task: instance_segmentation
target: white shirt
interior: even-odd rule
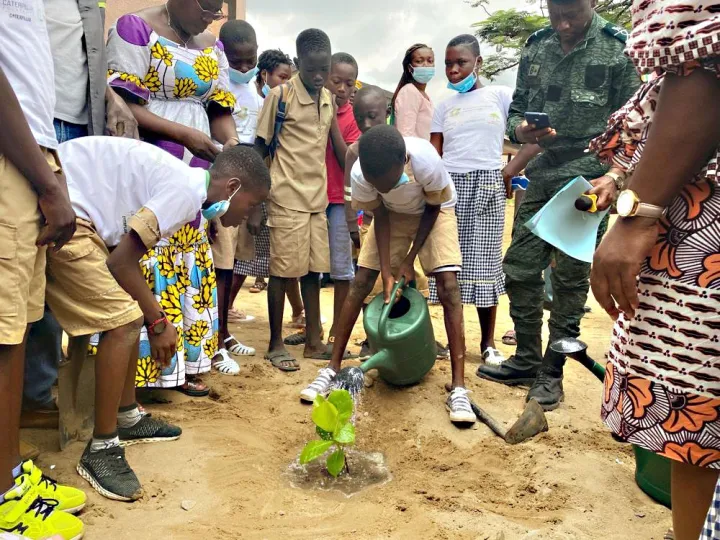
[[[57,148],[57,142],[53,124],[55,102],[53,61],[51,53],[42,0],[0,0],[0,64],[20,104],[32,133],[39,145],[51,149]]]
[[[254,144],[256,135],[258,115],[264,100],[258,95],[254,80],[246,84],[241,84],[230,81],[230,88],[236,99],[233,115],[236,125],[238,136],[241,143],[250,144]]]
[[[478,170],[497,170],[502,168],[502,158],[504,138],[508,114],[513,92],[508,86],[488,86],[463,94],[459,93],[440,103],[435,110],[431,133],[443,133],[443,161],[448,171],[455,173],[466,173]]]
[[[84,125],[88,124],[88,88],[89,82],[87,56],[84,45],[84,30],[77,0],[45,0],[45,9],[49,36],[52,49],[55,68],[55,81],[56,95],[55,118],[68,122]]]
[[[360,159],[356,161],[351,173],[351,180],[352,198],[362,206],[381,200],[386,208],[394,212],[415,215],[423,213],[427,202],[441,204],[442,208],[453,208],[456,203],[456,195],[454,185],[437,152],[430,142],[423,139],[412,137],[405,137],[406,151],[409,158],[409,167],[405,167],[407,173],[409,168],[412,175],[410,182],[397,187],[385,194],[381,193],[363,178]]]
[[[158,220],[161,237],[168,238],[186,223],[194,219],[206,198],[206,171],[199,168],[192,168],[165,151],[148,143],[125,138],[92,136],[75,139],[61,144],[58,150],[67,181],[71,203],[78,217],[92,222],[98,234],[107,246],[114,247],[119,243],[122,236],[128,232],[127,221],[143,207],[152,211]]]

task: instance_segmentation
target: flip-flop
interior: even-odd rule
[[[298,332],[287,336],[284,340],[284,345],[295,346],[302,345],[306,343],[306,337],[304,329],[303,329]]]
[[[284,372],[294,372],[300,370],[300,366],[298,364],[296,359],[287,351],[276,351],[267,353],[264,358],[270,362],[276,368]]]
[[[255,294],[259,293],[266,290],[267,288],[267,283],[263,282],[257,282],[250,287],[249,292]]]
[[[206,385],[200,381],[195,381],[187,380],[185,384],[181,386],[175,387],[174,390],[179,392],[190,397],[207,397],[210,393],[210,388]],[[201,385],[205,389],[200,389]]]
[[[287,326],[288,328],[297,329],[304,329],[306,324],[304,312],[302,312],[299,316],[291,318],[291,322]]]
[[[502,343],[506,345],[512,346],[516,346],[517,345],[516,334],[515,330],[509,330],[503,335],[502,339]]]
[[[240,311],[235,308],[231,308],[228,313],[228,322],[235,323],[245,323],[254,321],[255,317]]]
[[[254,348],[244,345],[240,342],[235,337],[231,335],[224,342],[228,351],[233,354],[239,356],[253,356],[256,354],[256,350]],[[236,345],[229,345],[229,343],[234,341]]]
[[[240,367],[238,363],[233,359],[229,355],[227,349],[219,349],[215,357],[220,356],[222,357],[222,359],[211,364],[221,373],[226,375],[230,375],[234,376],[240,374]]]
[[[444,346],[440,343],[436,341],[436,350],[437,348],[436,357],[438,359],[447,359],[450,357],[450,353],[449,348]]]

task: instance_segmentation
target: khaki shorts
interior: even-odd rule
[[[30,184],[9,160],[0,154],[0,284],[3,293],[0,305],[0,345],[17,345],[23,341],[28,325],[41,319],[44,311],[46,248],[37,248],[36,244],[41,228],[42,217],[38,204],[38,196]],[[61,172],[54,152],[42,149],[49,166],[53,172]]]
[[[305,276],[310,272],[323,273],[330,273],[329,239],[328,235],[327,220],[325,212],[315,213],[301,212],[287,209],[269,201],[267,203],[268,219],[268,225],[270,232],[270,257],[269,272],[271,276],[285,278],[297,278]]]
[[[239,261],[253,261],[255,258],[255,237],[248,231],[246,222],[243,222],[238,228],[237,238],[235,252],[235,259]]]
[[[112,330],[144,317],[137,303],[117,282],[107,267],[109,252],[107,247],[97,234],[91,223],[77,218],[77,230],[70,242],[57,252],[49,251],[47,259],[47,281],[46,300],[50,309],[64,330],[71,336],[87,335]]]
[[[224,270],[232,270],[234,267],[235,254],[238,235],[238,226],[232,227],[225,227],[221,224],[219,219],[214,220],[217,231],[217,235],[211,246],[214,264],[217,269]]]
[[[454,209],[442,209],[435,224],[419,252],[418,258],[425,275],[430,275],[440,268],[447,267],[460,267],[462,262],[456,218]],[[389,212],[390,220],[390,251],[391,267],[394,273],[407,255],[415,238],[420,223],[421,215],[412,215]],[[376,219],[373,221],[361,249],[358,266],[380,271],[380,263],[375,234]]]

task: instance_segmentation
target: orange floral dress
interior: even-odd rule
[[[661,231],[656,244],[641,270],[638,286],[641,304],[632,321],[621,316],[614,327],[606,374],[602,413],[603,420],[617,435],[630,442],[671,459],[699,466],[720,469],[720,178],[718,167],[720,153],[715,151],[702,171],[685,186],[660,223]],[[631,173],[641,158],[666,73],[686,76],[696,69],[706,69],[720,76],[720,3],[670,0],[635,0],[633,7],[633,29],[625,50],[642,74],[650,77],[625,106],[612,116],[606,133],[592,142],[591,147],[601,158]]]

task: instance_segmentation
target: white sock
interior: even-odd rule
[[[119,438],[117,435],[112,438],[106,439],[100,439],[93,437],[92,440],[90,450],[92,452],[96,452],[120,446]]]
[[[15,479],[19,477],[22,473],[22,463],[21,461],[14,469],[13,467],[12,473],[13,479]]]
[[[118,428],[129,428],[133,427],[141,420],[144,415],[136,404],[132,409],[125,411],[119,411],[117,415]]]

